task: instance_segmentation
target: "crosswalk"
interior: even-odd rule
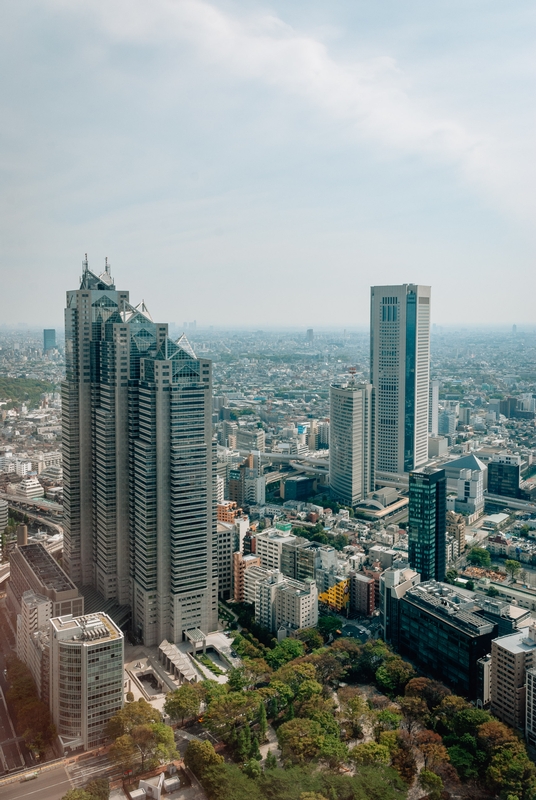
[[[96,755],[88,758],[84,758],[70,764],[66,765],[66,771],[72,783],[75,788],[80,788],[84,786],[91,780],[98,778],[105,777],[112,781],[121,779],[122,774],[119,768],[110,762],[106,755]]]

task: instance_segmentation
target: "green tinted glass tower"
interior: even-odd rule
[[[446,571],[446,478],[445,471],[441,469],[426,468],[409,472],[409,518],[408,522],[409,560],[411,568],[420,573],[422,582],[433,579],[443,582]]]

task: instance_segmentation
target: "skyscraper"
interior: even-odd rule
[[[431,380],[429,386],[429,418],[428,431],[433,436],[437,436],[438,434],[439,401],[439,380]]]
[[[376,391],[371,384],[357,384],[351,379],[348,384],[332,385],[330,389],[330,453],[329,462],[331,491],[338,500],[353,507],[375,489],[375,444],[376,422]]]
[[[377,472],[396,473],[408,472],[426,462],[428,458],[428,419],[429,397],[430,341],[430,287],[411,284],[395,286],[377,286],[371,288],[371,382],[377,391]]]
[[[62,387],[64,481],[65,567],[76,584],[92,586],[107,600],[131,606],[133,631],[148,645],[181,640],[186,629],[201,628],[205,633],[217,627],[217,540],[215,516],[215,446],[212,441],[211,361],[198,359],[184,335],[176,343],[169,338],[166,324],[154,323],[144,302],[130,306],[128,292],[116,290],[108,264],[99,276],[90,271],[86,258],[79,290],[67,292],[66,316],[66,379]]]
[[[446,572],[446,478],[445,471],[441,469],[426,468],[409,472],[409,518],[408,523],[409,561],[411,568],[420,574],[423,582],[432,579],[443,582]]]
[[[55,329],[43,329],[43,348],[44,354],[56,347],[56,333]]]

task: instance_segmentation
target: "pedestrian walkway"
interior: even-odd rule
[[[267,742],[260,745],[259,749],[262,757],[262,763],[264,763],[269,751],[273,752],[277,759],[279,764],[281,765],[279,756],[279,752],[276,733],[274,729],[271,725],[268,725],[266,734]]]

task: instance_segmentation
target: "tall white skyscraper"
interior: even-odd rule
[[[430,380],[429,397],[429,421],[428,430],[431,435],[438,436],[439,401],[439,380]]]
[[[90,271],[85,260],[80,289],[67,292],[66,325],[66,378],[62,387],[64,487],[65,568],[74,582],[97,590],[103,598],[131,608],[133,631],[147,645],[181,641],[186,631],[199,627],[205,634],[217,627],[217,558],[215,446],[212,440],[212,362],[198,358],[184,335],[175,341],[169,338],[167,324],[154,323],[145,304],[130,305],[128,292],[116,290],[108,265],[99,276]]]
[[[357,384],[351,380],[346,384],[332,385],[330,389],[330,488],[335,497],[346,505],[354,506],[375,489],[375,442],[376,420],[376,391],[371,384]]]
[[[399,473],[408,472],[426,463],[428,456],[430,341],[430,311],[431,287],[405,284],[396,286],[377,286],[371,288],[371,381],[377,392],[377,438],[376,451],[378,472]]]

